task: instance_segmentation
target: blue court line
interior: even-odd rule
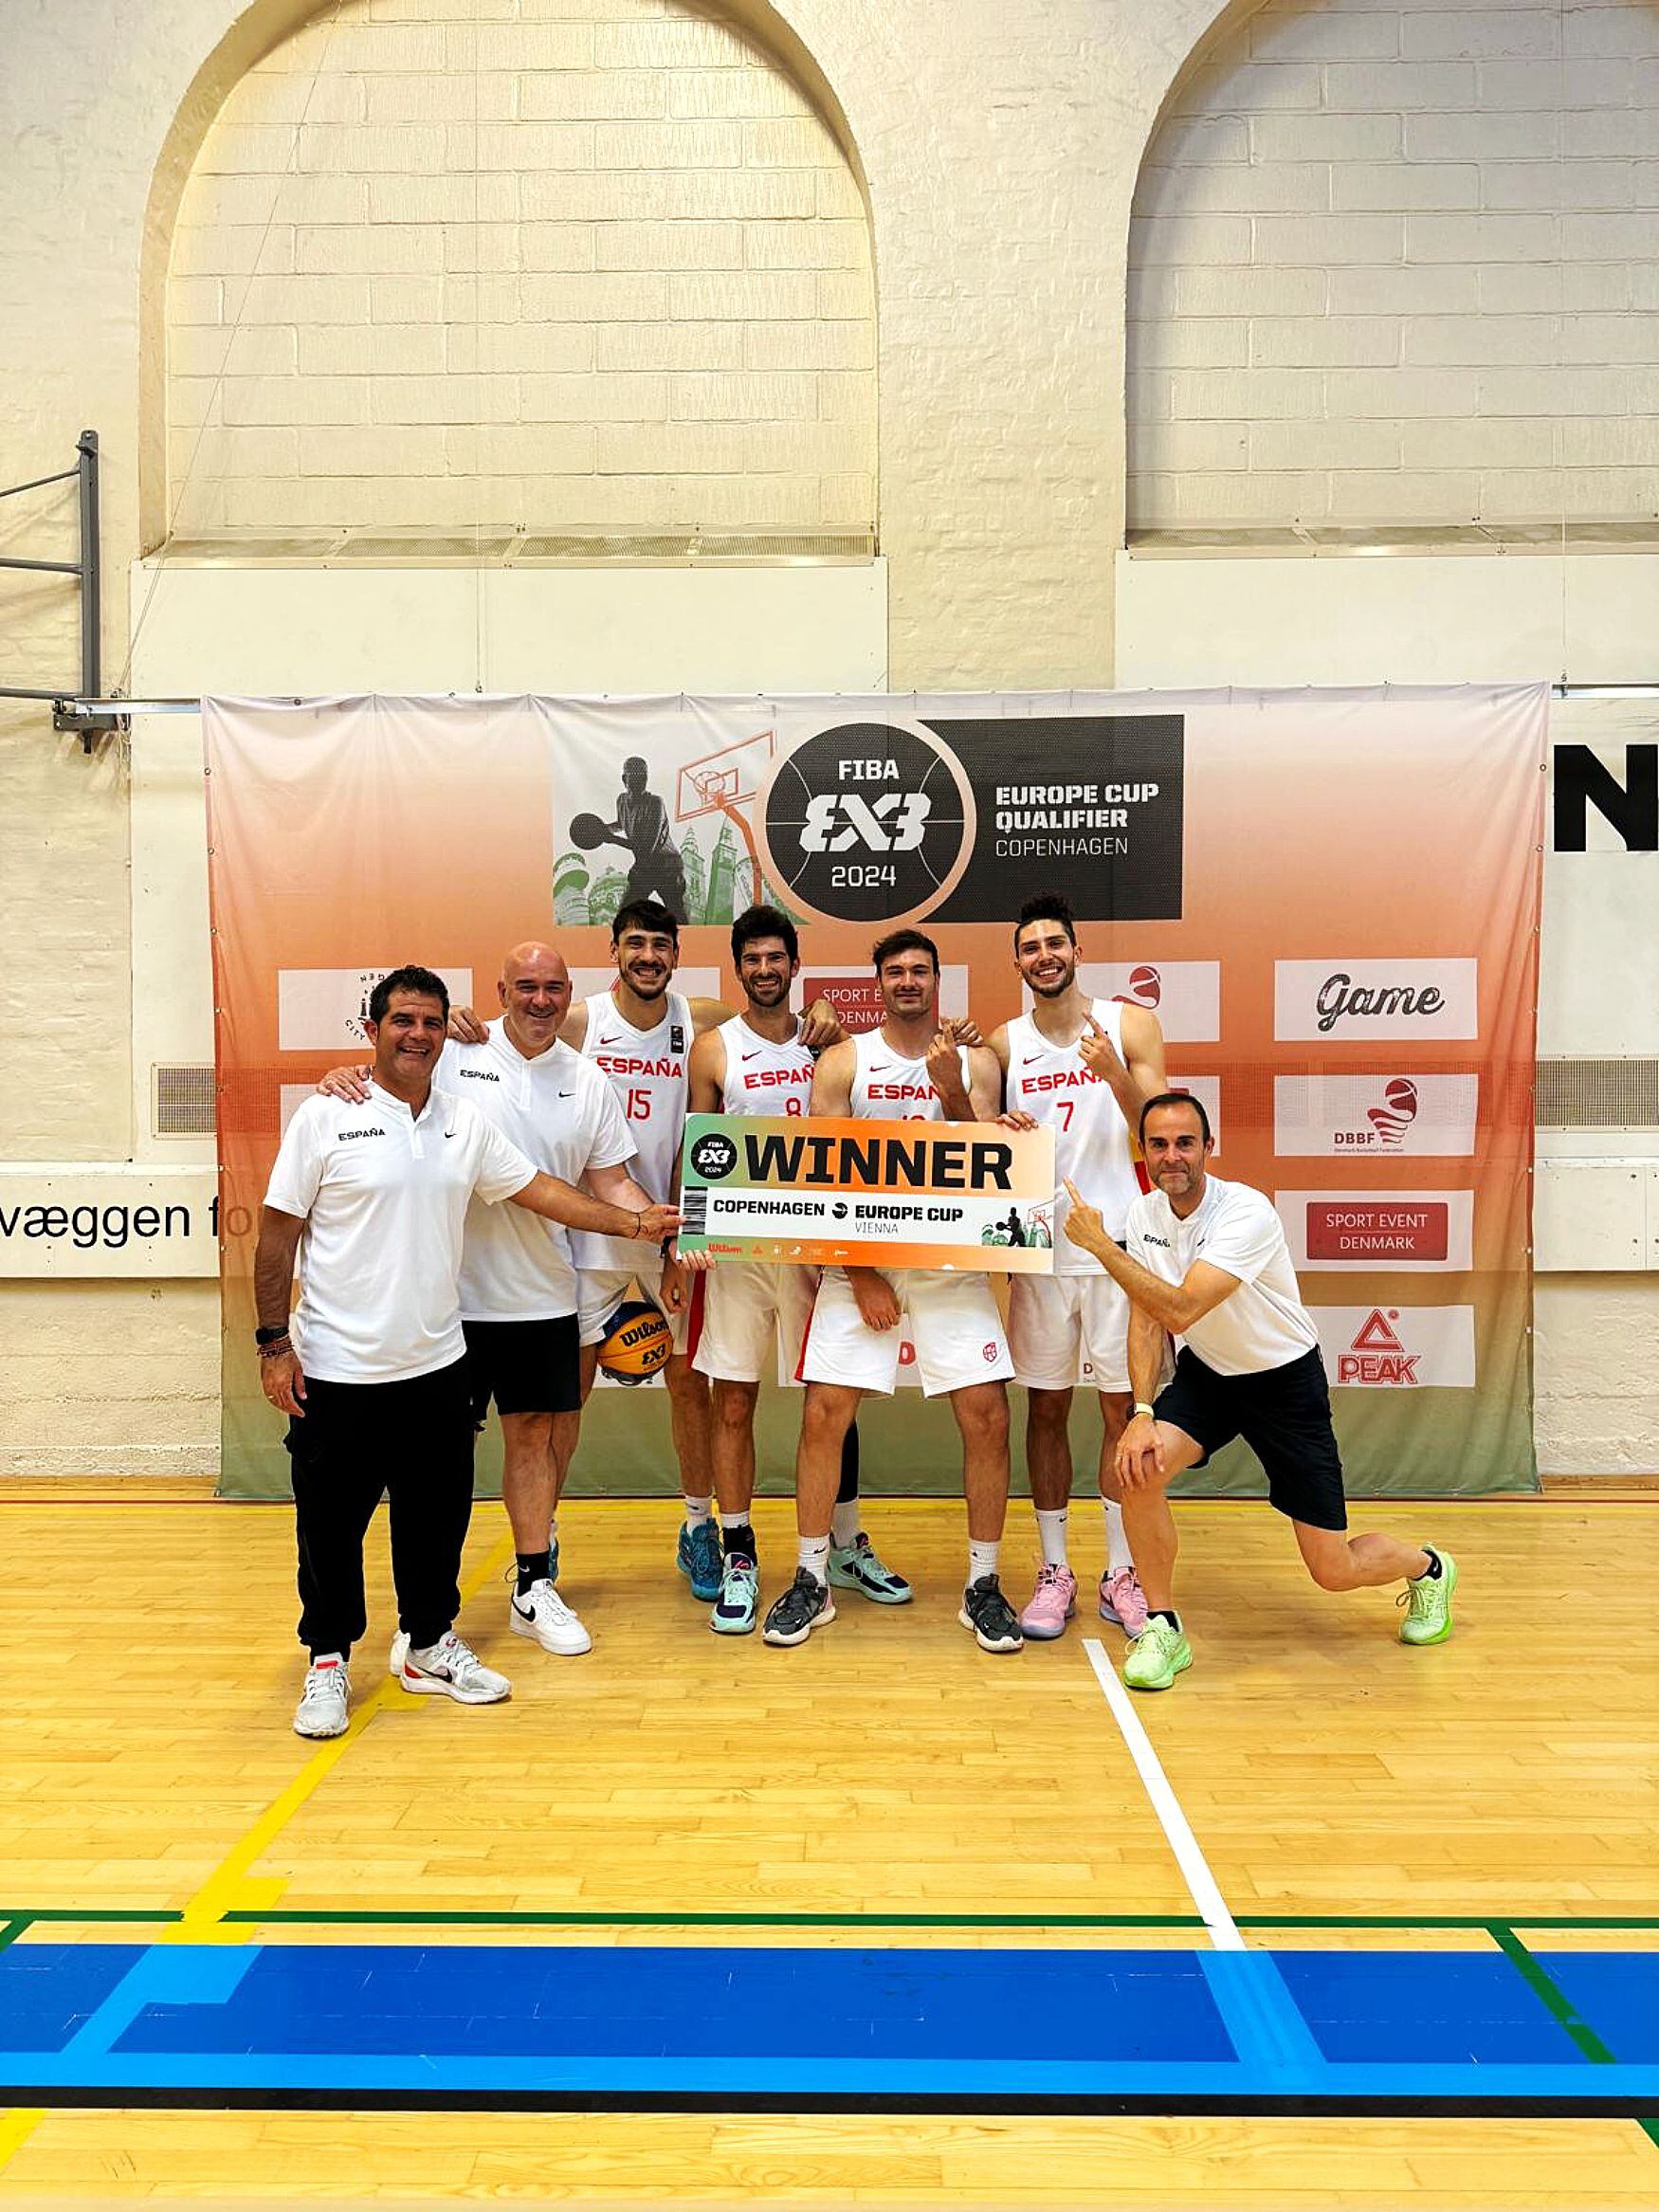
[[[1550,1970],[1613,2058],[1594,2064],[1506,1957],[1483,1953],[750,1949],[738,1947],[77,1946],[18,1944],[0,1953],[0,2100],[77,2090],[164,2098],[228,2093],[429,2099],[520,2096],[859,2099],[1235,2099],[1564,2102],[1659,2109],[1659,1953],[1550,1954]]]

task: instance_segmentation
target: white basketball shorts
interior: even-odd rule
[[[882,1271],[900,1297],[901,1325],[884,1332],[869,1328],[862,1320],[850,1282],[841,1269],[825,1271],[811,1316],[799,1371],[802,1380],[845,1385],[886,1396],[895,1391],[902,1344],[913,1344],[917,1375],[925,1396],[937,1398],[982,1382],[1012,1380],[1014,1372],[995,1299],[984,1276],[973,1271]]]
[[[1018,1382],[1033,1389],[1059,1390],[1081,1386],[1107,1393],[1128,1392],[1127,1345],[1130,1307],[1126,1294],[1105,1274],[1014,1275],[1011,1285],[1008,1337]]]
[[[693,1361],[697,1369],[711,1379],[755,1383],[769,1376],[793,1381],[817,1281],[815,1269],[779,1263],[719,1262],[700,1279],[705,1287],[702,1324]]]

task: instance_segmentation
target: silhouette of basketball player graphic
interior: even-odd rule
[[[592,814],[578,814],[571,824],[572,840],[580,850],[591,850],[602,843],[621,844],[629,849],[633,858],[619,906],[646,898],[659,902],[682,923],[689,921],[684,859],[670,833],[668,811],[664,799],[648,788],[648,767],[645,759],[635,756],[623,762],[623,790],[617,796],[614,820],[605,824]]]

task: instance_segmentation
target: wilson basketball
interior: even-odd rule
[[[625,1302],[611,1316],[598,1348],[598,1364],[608,1376],[627,1385],[636,1385],[661,1370],[668,1359],[672,1343],[670,1327],[660,1310],[649,1303],[634,1300]]]
[[[604,843],[606,825],[596,814],[580,812],[572,818],[569,832],[572,841],[579,850],[590,850]]]

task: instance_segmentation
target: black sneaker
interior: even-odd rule
[[[806,1567],[798,1568],[793,1581],[775,1602],[767,1615],[762,1636],[765,1643],[792,1647],[805,1642],[813,1629],[830,1622],[837,1617],[829,1586],[819,1582]]]
[[[995,1573],[982,1577],[965,1589],[958,1618],[961,1625],[972,1629],[981,1649],[991,1653],[1007,1653],[1022,1649],[1024,1638],[1016,1616],[1003,1594]]]

